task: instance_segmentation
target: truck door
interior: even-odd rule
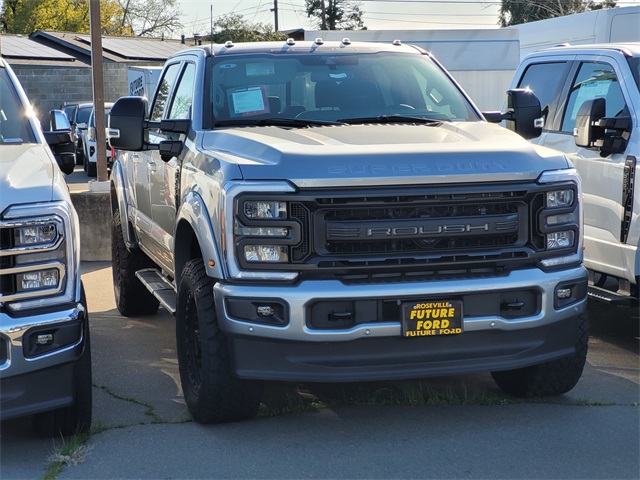
[[[165,249],[172,249],[172,242],[176,220],[176,196],[179,182],[180,158],[174,157],[168,161],[162,160],[158,151],[152,151],[150,158],[149,168],[150,178],[150,197],[152,217],[155,228],[159,230],[156,235],[161,236],[162,242]],[[181,119],[191,119],[193,101],[194,97],[194,88],[196,67],[194,63],[185,62],[165,110],[164,118],[176,120]],[[157,142],[163,140],[186,140],[184,136],[176,133],[156,132],[157,137],[151,141]]]
[[[621,227],[624,214],[623,199],[623,182],[626,154],[617,153],[602,157],[600,151],[576,146],[573,134],[578,110],[585,100],[601,97],[606,99],[606,117],[629,116],[629,93],[620,82],[620,71],[615,59],[600,56],[591,58],[579,58],[568,88],[560,104],[557,120],[557,129],[548,132],[543,141],[546,146],[565,152],[574,164],[582,178],[584,195],[585,244],[585,267],[624,278],[634,270],[633,265],[626,264],[621,238]]]
[[[134,164],[134,172],[135,192],[138,209],[136,213],[135,225],[142,244],[149,254],[159,263],[163,266],[167,255],[163,245],[164,241],[159,229],[155,227],[153,222],[151,194],[153,188],[151,180],[152,172],[162,163],[156,151],[147,150],[139,152],[132,152],[132,160]],[[170,96],[181,68],[180,62],[167,66],[151,107],[150,121],[160,121],[167,109]],[[150,129],[149,134],[149,143],[156,143],[165,138],[158,129]]]

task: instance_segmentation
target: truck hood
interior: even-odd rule
[[[48,146],[40,144],[23,144],[19,145],[0,145],[0,212],[2,212],[10,205],[51,201],[54,194],[53,182],[56,176],[60,174],[59,169],[55,166]]]
[[[456,182],[477,182],[480,178],[495,181],[533,180],[544,170],[568,168],[569,164],[565,156],[556,151],[531,144],[518,135],[498,125],[481,122],[458,122],[433,125],[377,124],[329,126],[289,129],[269,126],[224,128],[204,133],[203,150],[223,164],[227,163],[227,177],[230,170],[235,170],[239,178],[247,180],[258,180],[287,178],[299,187],[346,186]]]

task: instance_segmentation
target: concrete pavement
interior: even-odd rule
[[[499,391],[488,374],[434,379],[427,383],[434,392],[457,392],[458,398],[467,397],[469,405],[406,406],[376,405],[338,406],[319,405],[297,413],[268,416],[240,423],[204,426],[191,421],[182,397],[176,360],[173,318],[163,310],[153,316],[127,319],[118,314],[113,298],[110,263],[85,261],[82,266],[92,332],[94,379],[94,432],[88,444],[90,449],[82,463],[65,467],[58,479],[261,478],[637,478],[640,470],[640,366],[638,362],[638,312],[598,305],[590,306],[593,327],[587,366],[579,384],[566,396],[541,402],[515,403]],[[55,442],[32,437],[27,418],[2,423],[0,475],[2,479],[42,478]],[[291,401],[307,405],[317,393],[312,387],[269,383],[264,401],[271,411],[287,408]],[[403,385],[371,386],[362,399],[380,398]]]

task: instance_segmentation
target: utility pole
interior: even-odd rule
[[[278,17],[278,0],[274,0],[274,7],[270,10],[274,12],[274,22],[275,32],[278,32],[279,30]]]
[[[100,11],[100,0],[89,0],[91,51],[92,77],[93,83],[93,101],[95,112],[95,128],[96,144],[97,166],[97,178],[98,182],[104,182],[108,181],[107,174],[106,141],[105,128],[104,89],[103,64]],[[86,157],[84,161],[89,161]]]

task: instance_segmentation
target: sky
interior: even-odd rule
[[[360,0],[360,5],[364,13],[363,17],[365,25],[369,30],[401,30],[498,28],[499,0]],[[207,33],[210,29],[211,20],[232,12],[243,15],[244,19],[250,22],[274,25],[273,0],[177,0],[184,13],[181,19],[187,36]],[[313,22],[305,15],[304,0],[278,0],[278,21],[280,30],[303,28],[308,30],[313,29]],[[618,6],[640,5],[640,0],[618,0]]]

